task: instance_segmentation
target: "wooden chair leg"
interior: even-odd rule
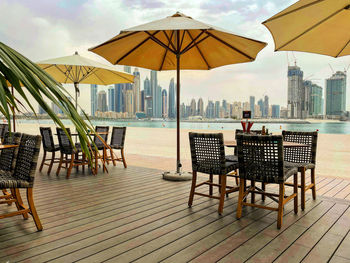
[[[75,155],[76,154],[71,154],[71,159],[67,172],[66,178],[68,179],[70,177],[71,171],[74,165]]]
[[[218,213],[221,215],[223,212],[224,203],[226,192],[226,181],[227,177],[226,174],[224,175],[220,175],[221,179],[221,185],[220,189],[221,187],[220,200],[219,204]]]
[[[11,199],[11,194],[6,190],[8,189],[2,189],[2,192],[5,197],[6,200]],[[11,206],[12,204],[13,203],[8,203],[8,206]]]
[[[60,159],[56,173],[57,177],[58,176],[63,163],[64,154],[61,153]]]
[[[42,160],[39,170],[41,172],[45,162],[46,158],[46,151],[44,151]]]
[[[262,182],[261,187],[264,193],[266,190],[266,183]],[[262,194],[262,201],[265,201],[266,197],[265,199],[265,194]]]
[[[193,202],[194,194],[196,186],[197,173],[198,172],[194,171],[192,173],[192,180],[191,189],[189,197],[188,206],[191,207]]]
[[[218,188],[219,194],[221,194],[221,183],[222,179],[220,175],[219,175],[218,179],[219,189]]]
[[[82,163],[83,161],[82,169],[84,173],[85,171],[85,167],[86,157],[85,153],[82,153]]]
[[[235,177],[235,181],[237,186],[239,186],[239,181],[238,177]],[[238,174],[237,169],[235,170],[236,174],[237,176]]]
[[[238,219],[240,219],[242,214],[243,200],[243,196],[245,188],[245,180],[241,179],[240,178],[239,185],[239,193],[237,206],[236,217]]]
[[[51,172],[53,164],[55,160],[55,151],[53,151],[52,154],[51,162],[50,162],[47,174],[49,175]]]
[[[124,167],[125,168],[127,168],[127,166],[124,154],[124,149],[121,149],[121,154]]]
[[[253,192],[251,194],[251,203],[254,204],[255,202],[255,193]],[[255,181],[251,181],[251,186],[253,187],[253,191],[256,191],[255,190]]]
[[[305,170],[304,167],[301,171],[301,208],[303,212],[305,208]]]
[[[294,174],[294,185],[293,187],[294,191],[293,191],[296,196],[294,198],[294,213],[297,214],[298,212],[298,176],[297,178],[298,174],[296,174],[298,173]]]
[[[116,163],[113,150],[114,149],[110,148],[110,152],[111,158],[113,165],[114,166],[116,166]]]
[[[279,198],[278,211],[277,224],[277,228],[280,229],[282,225],[283,217],[283,209],[284,203],[283,205],[284,199],[284,183],[280,183],[279,186]]]
[[[312,194],[314,201],[316,198],[316,189],[315,174],[315,168],[312,168],[311,171],[311,182],[313,185],[312,190]]]
[[[209,195],[213,195],[213,186],[211,185],[209,185]],[[213,182],[213,174],[210,174],[209,176],[209,180],[212,184]]]
[[[25,209],[23,201],[21,197],[20,192],[18,188],[14,188],[16,189],[11,189],[12,195],[16,200],[16,206],[18,211]],[[29,218],[28,213],[23,213],[22,215],[24,219],[28,219]]]
[[[38,231],[41,231],[43,228],[38,215],[34,204],[33,195],[33,188],[28,188],[27,191],[27,198],[30,211]]]

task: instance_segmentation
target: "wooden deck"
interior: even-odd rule
[[[306,211],[294,215],[291,202],[286,206],[282,230],[277,230],[276,223],[277,213],[261,209],[245,207],[243,211],[243,219],[235,220],[237,193],[233,193],[225,202],[224,214],[220,217],[217,212],[218,201],[196,196],[192,209],[187,207],[190,182],[169,182],[161,179],[160,171],[138,167],[122,168],[109,166],[110,173],[95,176],[72,173],[71,179],[65,180],[63,173],[58,179],[55,175],[37,174],[34,195],[37,208],[44,228],[43,232],[37,232],[32,219],[23,220],[21,216],[0,220],[0,262],[124,262],[136,261],[141,262],[265,262],[327,262],[350,262],[350,181],[329,178],[317,177],[318,198],[315,202],[307,195]],[[15,209],[2,204],[1,210]]]

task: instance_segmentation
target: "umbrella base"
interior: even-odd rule
[[[185,181],[192,180],[192,173],[186,172],[182,172],[178,173],[174,171],[175,172],[171,172],[167,171],[168,172],[163,172],[163,177],[161,177],[165,180],[174,181]]]

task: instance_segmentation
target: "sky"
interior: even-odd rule
[[[297,52],[274,52],[274,43],[269,31],[260,23],[297,1],[293,0],[179,0],[52,0],[0,0],[0,9],[5,15],[0,16],[0,41],[12,47],[35,62],[63,56],[72,55],[76,50],[81,55],[107,64],[108,62],[94,53],[88,51],[88,48],[95,46],[118,34],[121,30],[169,16],[179,11],[200,21],[220,27],[240,35],[267,42],[268,46],[261,51],[254,62],[226,66],[206,71],[181,71],[181,101],[187,103],[193,98],[206,100],[248,101],[251,95],[256,96],[256,101],[265,95],[269,96],[271,104],[287,105],[287,66],[296,63],[304,72],[304,78],[309,79],[324,88],[325,84],[325,79],[330,77],[334,71],[347,69],[350,63],[349,57],[333,58],[326,56]],[[90,96],[89,85],[81,85],[81,94],[79,98],[79,105],[90,114]],[[159,84],[164,88],[168,89],[170,79],[175,76],[175,71],[158,72]],[[149,76],[149,70],[140,69],[142,89],[144,77]],[[350,92],[347,91],[347,110],[350,110]],[[73,86],[65,85],[69,92],[73,93]],[[117,70],[122,70],[123,66],[116,66]]]

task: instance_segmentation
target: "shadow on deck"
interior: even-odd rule
[[[38,174],[36,178],[34,195],[36,206],[44,228],[43,232],[37,232],[32,219],[24,220],[19,216],[0,220],[0,262],[42,262],[46,261],[67,262],[79,261],[86,262],[127,262],[131,261],[148,262],[164,261],[169,262],[242,262],[246,261],[255,262],[301,262],[324,262],[328,260],[332,262],[350,262],[350,220],[349,181],[318,177],[318,197],[315,202],[307,195],[306,211],[294,215],[291,201],[285,208],[282,230],[277,230],[276,225],[277,213],[261,209],[244,207],[242,219],[236,220],[235,216],[237,193],[233,193],[226,199],[223,216],[219,216],[217,212],[218,201],[196,196],[192,208],[187,207],[190,182],[170,182],[162,180],[159,170],[137,167],[122,168],[109,166],[109,174],[90,175],[72,174],[68,181],[63,174],[58,177],[54,175]],[[2,205],[0,209],[5,210],[15,208]]]

